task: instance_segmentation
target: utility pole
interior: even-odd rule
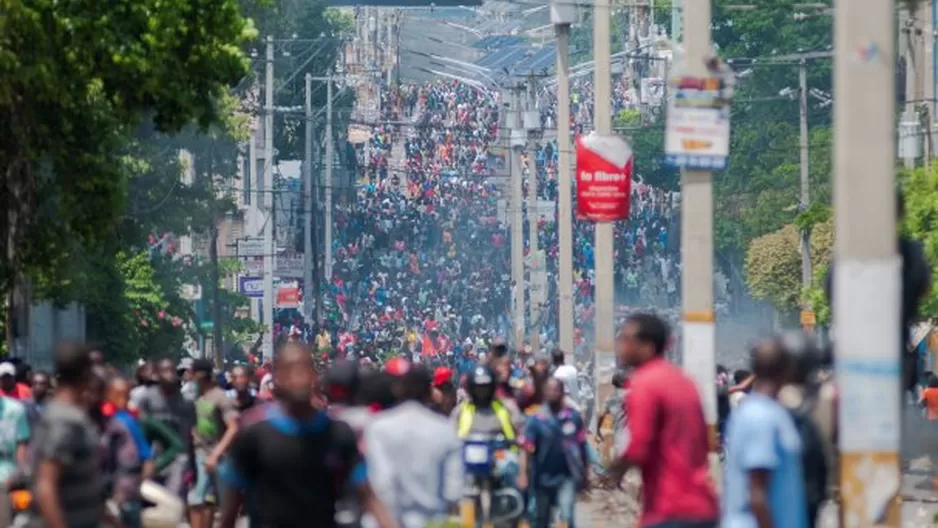
[[[332,232],[333,220],[332,216],[333,186],[334,147],[333,128],[333,80],[330,75],[326,80],[327,88],[326,129],[325,133],[326,137],[325,155],[326,159],[325,166],[325,229],[325,274],[327,280],[332,280]]]
[[[901,118],[900,133],[901,142],[899,155],[903,160],[904,168],[909,169],[914,169],[916,160],[921,154],[920,127],[920,121],[917,110],[918,99],[924,94],[919,91],[921,77],[922,53],[918,45],[920,41],[917,28],[916,14],[903,7],[900,13],[899,21],[900,27],[900,50],[905,60],[906,75],[905,84],[905,107]]]
[[[264,193],[264,207],[267,213],[263,231],[266,253],[264,257],[264,273],[263,324],[267,325],[262,344],[263,355],[268,358],[272,358],[274,350],[273,332],[274,307],[276,300],[276,294],[274,290],[274,277],[276,262],[276,245],[274,239],[274,198],[273,169],[274,147],[273,137],[274,119],[274,44],[272,36],[267,36],[266,53],[264,127],[264,154],[265,158],[263,186],[258,185],[258,190]]]
[[[528,197],[529,259],[529,269],[530,293],[529,297],[530,325],[529,343],[536,354],[540,349],[540,320],[542,306],[546,299],[546,288],[544,272],[544,258],[539,246],[539,219],[537,175],[536,161],[533,156],[529,160]],[[536,152],[540,115],[536,124],[529,119],[531,111],[536,112],[535,106],[536,92],[536,80],[532,74],[528,79],[524,101],[522,118],[523,124],[528,141],[528,151],[532,153]],[[538,125],[538,129],[531,128]]]
[[[717,413],[714,382],[715,372],[715,325],[713,309],[713,205],[712,174],[709,170],[685,170],[681,174],[682,209],[681,214],[681,248],[682,270],[681,276],[683,321],[683,361],[685,370],[695,379],[700,393],[711,440],[711,450],[717,446],[716,435]],[[711,25],[711,2],[693,0],[684,4],[685,75],[704,79],[710,75],[706,63],[712,53],[710,29]]]
[[[520,160],[520,153],[515,148],[515,139],[522,129],[520,121],[521,113],[517,87],[510,87],[509,92],[509,110],[506,121],[506,128],[509,134],[507,154],[510,162],[511,194],[509,205],[511,212],[510,226],[511,230],[512,301],[514,344],[517,350],[523,347],[526,327],[525,320],[525,285],[524,262],[523,183],[523,177]],[[518,147],[523,147],[523,137],[521,143]]]
[[[809,182],[809,146],[807,100],[808,96],[807,79],[807,67],[806,58],[801,58],[799,65],[799,91],[800,127],[800,211],[806,211],[810,205]],[[805,292],[812,285],[812,265],[809,229],[802,229],[801,236],[802,278],[802,287]],[[814,329],[813,314],[806,302],[802,307],[802,313],[801,320],[803,328],[807,330]]]
[[[316,226],[318,213],[316,196],[317,188],[315,174],[313,167],[313,145],[314,139],[312,101],[312,75],[307,72],[305,80],[305,119],[304,172],[303,176],[304,194],[304,209],[306,217],[304,224],[304,301],[306,313],[310,314],[310,321],[319,329],[322,323],[322,299],[320,289],[319,255],[316,232]]]
[[[249,143],[249,161],[250,165],[249,172],[249,186],[251,191],[249,197],[252,206],[259,207],[263,196],[258,191],[259,189],[257,143],[259,139],[256,125],[252,127]],[[250,298],[251,316],[258,322],[261,318],[261,301],[254,297]]]
[[[551,7],[551,20],[555,25],[557,37],[557,63],[556,67],[557,95],[557,136],[558,162],[557,170],[558,186],[558,230],[559,252],[558,275],[559,308],[558,313],[560,346],[567,357],[567,364],[572,364],[575,350],[574,337],[573,270],[572,247],[572,188],[570,174],[570,154],[572,150],[570,135],[569,52],[569,38],[571,25],[577,18],[575,6],[554,2]]]
[[[833,295],[833,326],[837,329],[835,374],[839,395],[839,427],[841,514],[845,528],[876,526],[898,528],[902,525],[898,495],[901,486],[900,453],[902,403],[900,344],[901,259],[897,247],[894,152],[895,144],[894,3],[880,0],[835,0],[834,123],[834,167],[835,261]]]
[[[615,328],[614,315],[614,222],[595,223],[595,333],[595,355],[596,410],[602,409],[607,399],[612,396],[613,390],[611,383],[616,366],[614,351]],[[611,0],[594,0],[593,17],[594,83],[594,132],[603,135],[612,135],[611,82]]]
[[[210,236],[209,255],[211,268],[212,294],[213,344],[213,352],[215,368],[222,370],[224,363],[222,321],[222,311],[220,295],[220,276],[218,250],[218,237],[217,218],[212,219],[213,224],[210,228]]]

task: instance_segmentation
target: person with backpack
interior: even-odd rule
[[[824,380],[818,375],[822,370],[825,361],[821,350],[810,336],[799,330],[783,335],[783,341],[787,349],[793,356],[793,368],[789,383],[779,392],[779,400],[791,413],[802,442],[802,465],[805,481],[805,493],[808,515],[808,526],[812,528],[816,525],[822,503],[827,499],[833,459],[836,455],[836,447],[833,443],[833,438],[825,436],[820,425],[825,416],[833,412],[830,400],[826,393]]]
[[[794,359],[780,339],[772,338],[761,341],[752,351],[752,371],[755,377],[751,392],[730,416],[726,429],[722,523],[723,528],[770,528],[774,527],[805,528],[809,526],[802,457],[804,452],[804,447],[795,417],[778,400],[780,392],[790,382],[794,367]]]

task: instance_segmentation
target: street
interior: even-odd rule
[[[627,528],[637,526],[637,516],[640,506],[635,497],[639,479],[638,473],[633,471],[626,476],[624,486],[627,491],[593,490],[587,499],[583,499],[577,504],[576,521],[578,527],[589,527],[612,526]],[[938,495],[933,491],[927,458],[920,458],[912,461],[909,470],[904,473],[902,487],[902,528],[920,528],[938,526]],[[822,510],[817,528],[839,528],[838,519],[838,504],[831,500]]]

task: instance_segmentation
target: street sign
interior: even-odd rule
[[[280,278],[298,279],[303,278],[304,270],[304,263],[302,255],[278,255],[276,260],[275,277]]]
[[[687,169],[720,170],[725,169],[729,153],[730,135],[730,101],[728,95],[732,88],[719,77],[694,78],[690,77],[675,77],[669,82],[673,94],[668,104],[666,139],[665,144],[666,162],[673,167]]]
[[[263,277],[241,276],[239,279],[239,291],[244,295],[251,298],[263,298],[264,294]]]
[[[266,250],[263,237],[247,237],[237,241],[237,253],[239,257],[264,257]]]
[[[244,274],[251,276],[259,276],[264,274],[264,257],[248,257],[240,259],[242,260]]]

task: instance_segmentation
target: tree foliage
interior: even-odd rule
[[[172,133],[192,121],[204,128],[219,119],[219,98],[247,72],[247,63],[240,46],[254,34],[235,0],[207,1],[118,0],[110,2],[61,2],[42,0],[27,3],[5,0],[0,3],[0,131],[0,207],[9,212],[0,219],[0,254],[12,256],[0,262],[0,290],[8,292],[20,271],[41,284],[59,285],[74,281],[69,264],[75,253],[106,242],[118,220],[127,191],[128,159],[123,156],[127,138],[142,128]]]
[[[800,230],[793,224],[788,224],[777,230],[760,236],[751,240],[746,256],[746,278],[750,291],[755,298],[767,301],[784,313],[790,313],[798,309],[803,299],[810,304],[813,299],[811,292],[805,292],[801,282]],[[814,226],[809,237],[809,243],[811,250],[812,278],[815,285],[822,284],[832,258],[833,236],[833,219],[829,219]]]
[[[903,233],[911,238],[922,242],[926,258],[931,266],[933,281],[938,275],[938,170],[932,165],[931,170],[927,171],[923,168],[919,168],[904,172],[901,179],[905,200],[905,216],[902,228]],[[921,313],[923,317],[932,318],[938,317],[938,290],[933,287],[926,296],[921,307]]]
[[[121,251],[112,258],[104,256],[98,261],[102,264],[93,275],[99,287],[90,289],[85,301],[89,319],[89,336],[98,343],[114,359],[131,359],[141,357],[161,357],[178,354],[190,317],[188,305],[179,299],[172,276],[151,261],[150,256],[146,251],[134,254]]]

